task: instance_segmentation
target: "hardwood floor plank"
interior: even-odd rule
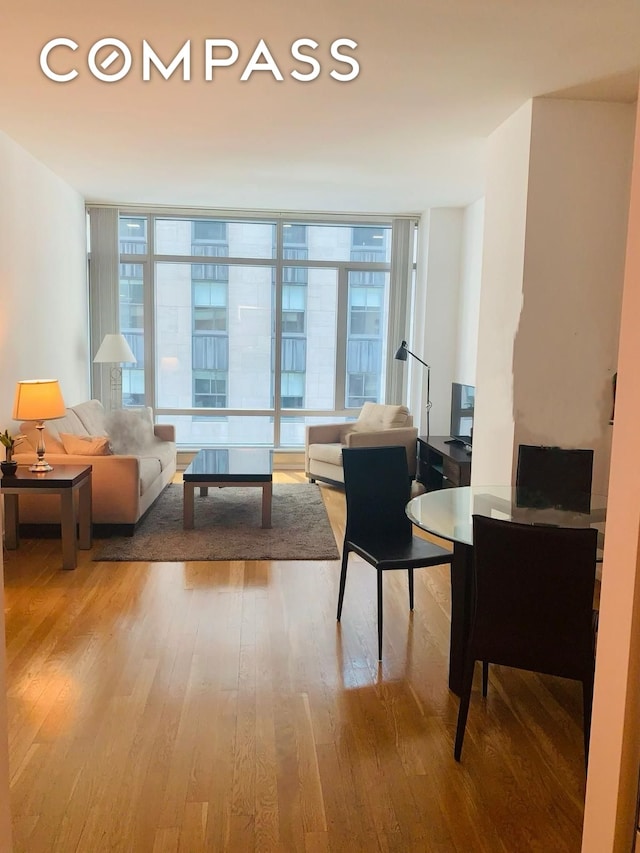
[[[409,612],[406,573],[387,572],[384,579],[385,613],[383,663],[377,661],[375,572],[358,557],[350,557],[342,623],[335,622],[340,561],[145,563],[99,563],[82,551],[76,571],[62,572],[59,541],[27,540],[5,560],[9,736],[15,853],[201,853],[344,853],[395,851],[407,853],[579,853],[585,784],[580,689],[576,683],[492,666],[487,700],[482,699],[477,671],[461,764],[452,759],[458,700],[448,689],[449,569],[445,566],[415,572],[415,612]],[[320,488],[339,545],[344,532],[344,493],[337,488]],[[302,472],[277,472],[276,481],[306,483]]]

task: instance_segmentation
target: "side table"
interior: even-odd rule
[[[5,511],[5,545],[8,550],[16,550],[19,543],[19,496],[25,494],[54,494],[60,496],[61,514],[61,531],[63,562],[63,568],[69,570],[75,569],[77,565],[77,547],[90,550],[92,542],[92,523],[91,496],[92,466],[68,465],[58,465],[51,471],[42,473],[32,472],[26,466],[19,466],[15,475],[11,476],[4,475],[0,480],[0,493],[4,495]],[[78,512],[76,517],[74,494],[78,491]],[[76,523],[79,528],[79,540],[76,536]]]

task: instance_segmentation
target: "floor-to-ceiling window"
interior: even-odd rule
[[[306,424],[354,417],[365,401],[387,401],[387,361],[398,342],[388,340],[389,306],[405,299],[411,276],[394,280],[391,250],[394,219],[371,218],[360,220],[271,217],[231,217],[122,210],[118,215],[119,255],[119,287],[116,329],[124,333],[137,359],[135,364],[123,365],[123,406],[152,405],[159,421],[175,423],[180,446],[259,444],[301,448]],[[409,228],[413,236],[413,222],[400,219]]]

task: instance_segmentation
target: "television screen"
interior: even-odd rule
[[[475,386],[458,383],[452,383],[451,421],[450,426],[450,436],[460,442],[468,445],[472,444],[475,395]]]

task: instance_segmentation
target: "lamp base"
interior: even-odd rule
[[[47,472],[53,470],[53,466],[51,466],[45,459],[40,459],[39,461],[28,467],[31,472]]]

